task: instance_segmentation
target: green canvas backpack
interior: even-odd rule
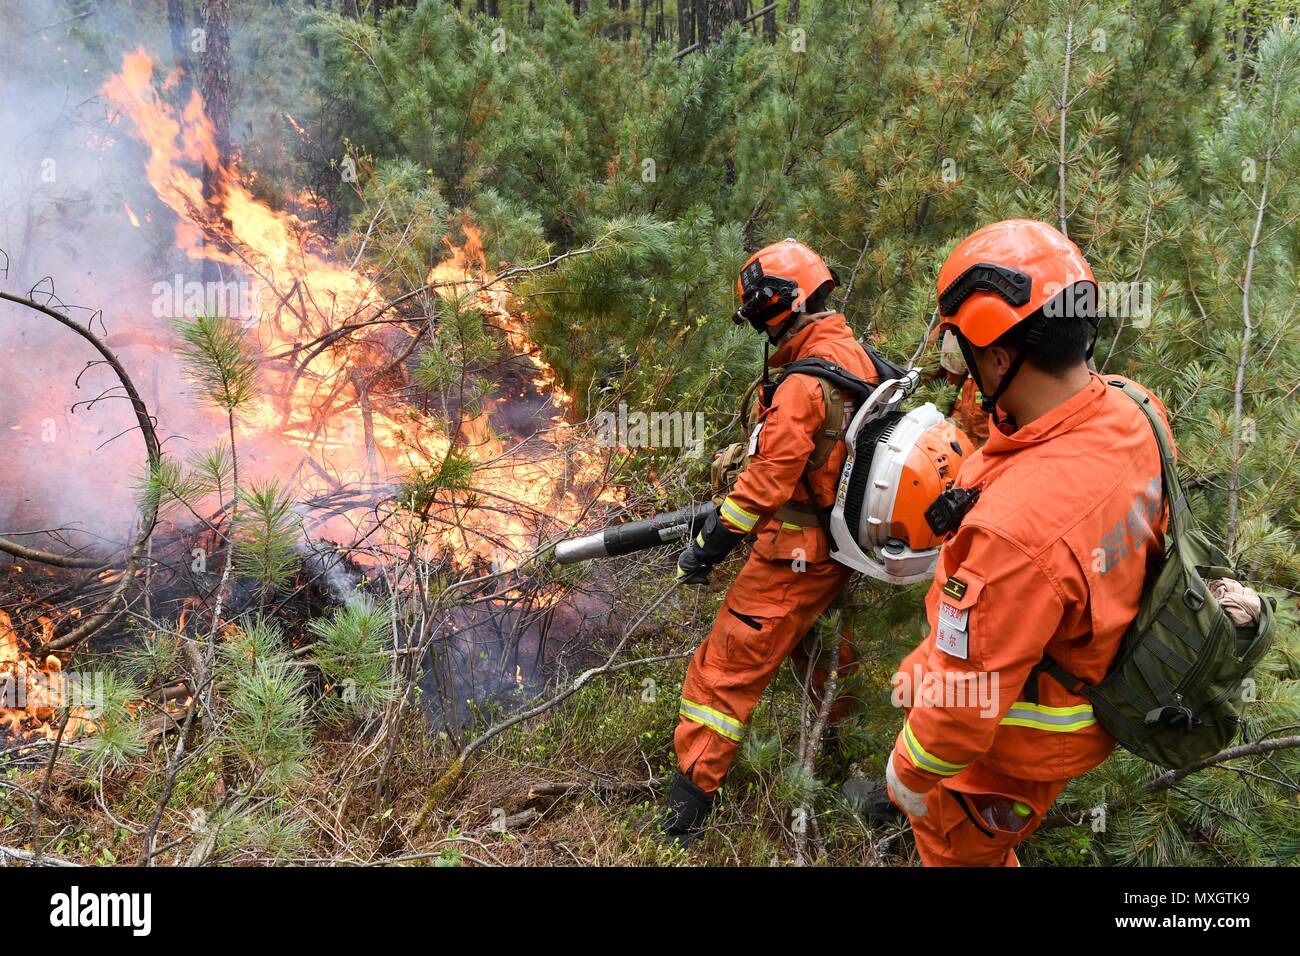
[[[1171,439],[1147,395],[1131,383],[1110,381],[1141,408],[1154,431],[1160,451],[1163,488],[1169,507],[1169,526],[1165,538],[1165,554],[1159,571],[1148,576],[1137,615],[1127,630],[1108,673],[1097,685],[1088,685],[1046,657],[1035,671],[1046,673],[1091,702],[1097,719],[1126,749],[1165,768],[1182,769],[1229,746],[1238,733],[1250,685],[1249,674],[1272,644],[1273,599],[1262,597],[1258,624],[1238,629],[1210,592],[1206,580],[1238,577],[1225,556],[1197,526],[1182,491],[1175,466]]]

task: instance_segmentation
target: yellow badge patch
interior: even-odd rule
[[[953,576],[948,578],[942,589],[942,593],[957,600],[962,599],[966,594],[968,587],[967,583],[958,577]]]

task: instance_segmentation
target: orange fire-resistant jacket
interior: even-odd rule
[[[808,502],[808,497],[801,478],[818,433],[825,427],[826,406],[819,380],[807,375],[791,375],[776,389],[769,409],[757,409],[757,420],[750,438],[750,461],[719,509],[723,521],[737,532],[758,534],[752,553],[771,560],[823,561],[829,559],[829,546],[820,527],[802,527],[772,519],[773,513],[788,502]],[[770,356],[772,366],[785,365],[802,358],[820,357],[873,384],[879,380],[864,349],[857,343],[842,313],[827,312],[808,316],[811,321]],[[822,507],[831,504],[846,454],[842,441],[836,446],[823,467],[808,472],[809,481]],[[845,426],[853,411],[852,397],[845,395]]]
[[[904,786],[923,793],[976,762],[1011,777],[1040,781],[1061,780],[1085,772],[1105,760],[1115,741],[1094,719],[1090,705],[1044,673],[1027,680],[1046,652],[1068,671],[1092,683],[1105,674],[1138,607],[1145,575],[1162,553],[1164,517],[1159,451],[1148,421],[1131,400],[1094,373],[1088,386],[1047,414],[1009,435],[992,426],[988,443],[961,466],[958,485],[983,489],[955,535],[943,546],[926,604],[931,633],[904,661],[895,679],[895,694],[909,710],[894,750],[894,765]]]

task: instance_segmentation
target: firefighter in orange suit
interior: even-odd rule
[[[809,490],[823,507],[832,503],[846,453],[842,439],[819,468],[807,469],[817,436],[824,428],[843,429],[852,412],[846,395],[843,422],[826,422],[827,408],[819,380],[794,374],[779,385],[766,403],[760,398],[756,423],[750,438],[748,465],[699,535],[679,559],[678,576],[693,584],[706,582],[708,571],[748,535],[757,535],[750,556],[730,588],[711,631],[690,662],[684,683],[675,745],[679,770],[669,791],[662,826],[667,835],[686,845],[700,830],[716,792],[732,764],[752,710],[780,665],[795,649],[848,581],[850,569],[829,559],[829,544],[810,503]],[[878,381],[871,359],[855,339],[842,314],[825,310],[825,301],[838,280],[818,255],[802,243],[788,239],[763,248],[748,261],[738,282],[742,306],[735,317],[767,335],[771,364],[779,366],[817,356],[866,381]],[[852,660],[847,638],[840,647],[841,663]]]
[[[906,658],[894,680],[907,712],[885,774],[890,798],[909,815],[921,860],[928,865],[1018,865],[1014,848],[1031,833],[1071,778],[1097,766],[1111,752],[1115,741],[1096,721],[1086,699],[1070,691],[1068,673],[1092,683],[1104,676],[1139,605],[1145,576],[1161,556],[1164,514],[1158,446],[1141,410],[1087,366],[1095,333],[1096,284],[1091,269],[1070,239],[1040,221],[1012,220],[983,227],[958,245],[943,265],[938,280],[941,328],[953,330],[991,416],[989,441],[961,467],[950,503],[955,533],[944,543],[926,604],[931,634]]]

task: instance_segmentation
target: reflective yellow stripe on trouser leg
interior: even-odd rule
[[[733,742],[741,742],[746,728],[743,723],[710,707],[682,698],[679,712],[680,716],[706,727]]]

